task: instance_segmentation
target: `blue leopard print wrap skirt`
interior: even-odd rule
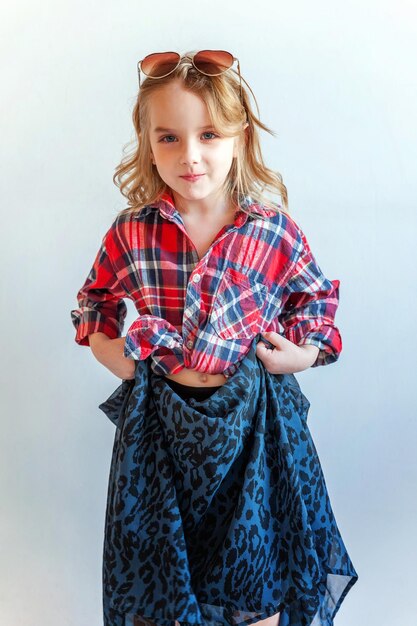
[[[154,373],[148,359],[136,362],[135,379],[125,380],[99,407],[116,426],[109,476],[103,546],[103,626],[175,626],[176,619],[181,625],[228,626],[247,626],[280,612],[279,626],[330,626],[346,595],[358,578],[343,541],[334,517],[318,455],[307,424],[309,403],[293,374],[270,374],[255,354],[258,335],[236,373],[206,400],[182,399],[161,376]]]

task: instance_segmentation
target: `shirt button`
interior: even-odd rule
[[[191,349],[193,346],[193,341],[191,340],[187,340],[186,344],[187,348]]]
[[[194,283],[198,283],[199,282],[201,278],[200,274],[196,273],[198,274],[194,274],[193,279],[192,279]]]

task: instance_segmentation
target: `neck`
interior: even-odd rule
[[[190,201],[178,196],[174,191],[173,196],[174,204],[180,214],[186,217],[191,218],[195,217],[199,219],[212,218],[222,219],[227,216],[233,216],[237,207],[227,198],[218,199],[209,197],[202,200]]]

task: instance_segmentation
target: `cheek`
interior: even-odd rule
[[[222,164],[222,169],[229,171],[230,168],[233,162],[233,148],[231,148],[226,151],[225,151],[220,155],[219,156],[218,162]]]
[[[156,146],[153,151],[156,163],[161,167],[163,167],[167,165],[172,161],[173,155],[172,151],[166,150],[161,149]]]
[[[217,149],[210,152],[211,156],[216,162],[225,166],[230,165],[233,158],[233,143],[227,144],[218,145]]]

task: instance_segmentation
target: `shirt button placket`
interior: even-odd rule
[[[191,281],[196,285],[199,283],[202,277],[201,274],[201,273],[196,272],[192,277]],[[194,345],[194,341],[192,339],[188,339],[185,343],[186,347],[190,350],[192,349]]]

